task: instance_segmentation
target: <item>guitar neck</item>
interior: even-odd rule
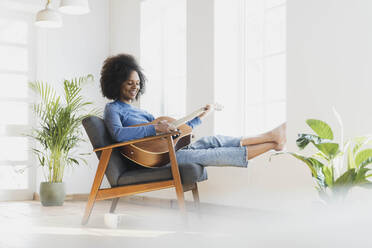
[[[184,117],[180,119],[173,122],[172,124],[177,128],[182,125],[198,116],[199,115],[204,111],[204,107],[201,108]]]

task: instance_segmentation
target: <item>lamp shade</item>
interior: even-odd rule
[[[35,25],[40,27],[51,28],[57,28],[62,26],[62,19],[60,14],[56,11],[50,8],[48,4],[46,7],[46,8],[38,12],[36,16]]]
[[[80,15],[85,14],[90,12],[88,0],[61,0],[59,10],[61,13],[75,15]]]

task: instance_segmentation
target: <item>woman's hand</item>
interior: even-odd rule
[[[167,122],[166,120],[163,120],[154,125],[155,129],[157,135],[171,132],[176,130],[176,129],[172,124]]]
[[[202,118],[203,118],[209,114],[212,108],[212,105],[211,104],[207,104],[204,108],[204,112],[203,112],[197,117]]]

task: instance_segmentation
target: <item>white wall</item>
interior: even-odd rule
[[[58,29],[38,29],[37,38],[38,45],[37,58],[37,72],[36,79],[51,83],[57,87],[61,87],[64,78],[68,79],[89,74],[94,74],[95,82],[84,90],[83,94],[89,99],[93,101],[97,107],[103,109],[105,102],[101,95],[99,85],[100,71],[103,60],[109,55],[109,1],[89,0],[91,11],[88,15],[76,16],[63,15],[63,27]],[[88,157],[88,166],[82,165],[66,171],[64,179],[66,183],[66,188],[67,194],[78,193],[89,193],[91,187],[97,165],[97,159],[94,153]],[[89,142],[79,147],[79,151],[91,152],[92,148]],[[40,169],[36,187],[38,193],[39,182],[43,179]]]
[[[186,107],[187,113],[191,113],[205,104],[214,102],[214,41],[213,43],[214,33],[213,25],[214,19],[214,0],[208,0],[200,1],[196,0],[188,0],[187,4],[187,82]],[[208,135],[213,135],[214,126],[213,123],[213,114],[208,118],[203,120],[203,125],[198,127],[194,132],[196,138]]]
[[[287,64],[288,69],[287,96],[289,133],[289,148],[294,151],[295,147],[294,143],[297,133],[309,130],[304,122],[308,118],[319,118],[329,123],[333,128],[337,140],[340,136],[340,130],[332,110],[333,105],[343,118],[345,138],[372,133],[372,118],[370,114],[370,93],[372,89],[372,73],[371,69],[372,63],[372,32],[370,25],[372,18],[371,14],[372,2],[368,0],[358,0],[354,1],[344,0],[287,0],[288,11]],[[304,188],[309,187],[309,173],[287,171],[297,178],[296,187]],[[288,170],[299,166],[305,166],[293,160],[288,160]]]
[[[372,34],[370,27],[372,2],[367,0],[350,1],[346,0],[318,0],[313,1],[297,0],[288,3],[288,99],[290,121],[294,128],[302,127],[304,119],[312,116],[328,121],[332,124],[336,123],[331,109],[334,105],[343,118],[346,137],[371,132],[372,119],[368,114],[370,110],[370,97],[372,74],[371,68],[372,62],[372,48],[371,44]]]
[[[111,0],[110,3],[110,55],[115,55],[119,53],[126,53],[131,54],[138,58],[139,58],[140,54],[140,1],[126,0]]]

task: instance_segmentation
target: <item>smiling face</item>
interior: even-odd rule
[[[136,97],[140,89],[140,79],[138,74],[136,71],[132,71],[129,78],[121,85],[120,94],[120,99],[121,101],[126,103],[131,104],[133,100],[135,100]]]

